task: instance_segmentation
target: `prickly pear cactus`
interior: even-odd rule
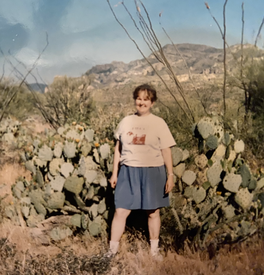
[[[82,189],[83,189],[84,179],[81,177],[72,176],[67,178],[64,184],[64,188],[68,191],[77,195],[81,193]]]
[[[65,200],[65,196],[64,193],[60,192],[56,192],[51,194],[49,199],[47,201],[47,207],[51,209],[62,209],[64,205]]]
[[[264,178],[257,174],[253,175],[243,155],[245,145],[242,140],[237,140],[230,132],[226,133],[223,128],[223,119],[214,115],[212,117],[204,118],[193,127],[194,133],[198,140],[200,151],[193,150],[189,151],[176,147],[172,149],[173,171],[177,187],[172,195],[177,203],[173,213],[177,223],[175,230],[192,241],[195,246],[204,247],[215,235],[217,240],[226,240],[227,234],[232,242],[243,239],[255,230],[256,223],[260,221],[264,213]],[[91,128],[74,123],[70,125],[65,125],[57,130],[57,132],[47,130],[44,138],[39,136],[31,141],[23,155],[25,166],[32,174],[32,180],[20,179],[12,188],[15,203],[20,207],[23,218],[28,226],[35,227],[41,221],[53,215],[66,214],[71,216],[71,230],[62,231],[58,228],[50,235],[55,239],[60,239],[68,234],[73,234],[73,228],[77,227],[93,236],[97,236],[104,232],[109,213],[106,196],[108,188],[107,178],[113,164],[113,148],[109,145],[101,144]],[[7,209],[6,214],[14,223],[19,224],[19,219],[15,206]]]
[[[173,165],[174,167],[178,165],[181,161],[183,157],[183,152],[181,148],[177,147],[173,147],[171,151],[172,151],[172,155]]]
[[[46,145],[43,146],[43,147],[39,149],[38,157],[40,160],[47,161],[51,161],[53,157],[53,153],[51,149],[52,148],[50,148]]]
[[[238,172],[241,176],[242,178],[242,182],[241,184],[243,188],[248,187],[251,181],[251,173],[249,169],[246,164],[244,164],[239,167]]]
[[[76,150],[76,144],[74,142],[70,142],[66,141],[65,146],[64,144],[63,151],[64,153],[66,158],[70,159],[75,157],[77,151]]]
[[[178,217],[175,216],[180,234],[189,230],[196,233],[193,243],[203,248],[209,240],[209,236],[214,236],[219,235],[218,240],[225,239],[225,236],[229,235],[232,243],[244,238],[256,231],[257,224],[261,224],[260,220],[264,212],[264,178],[252,174],[246,161],[242,156],[244,151],[245,145],[242,140],[236,140],[234,136],[229,132],[225,132],[223,128],[223,120],[215,115],[209,118],[202,118],[199,122],[194,125],[193,129],[194,136],[198,138],[198,153],[195,157],[191,156],[193,161],[183,169],[182,163],[174,168],[174,173],[178,174],[177,183],[179,185],[177,197],[184,196],[187,201],[178,209],[174,209],[177,213]],[[258,213],[261,208],[261,215]]]
[[[221,177],[220,177],[223,170],[221,165],[219,163],[215,163],[210,167],[208,168],[207,173],[207,178],[213,188],[215,186],[221,181]]]
[[[234,149],[236,153],[240,153],[244,151],[245,144],[244,144],[243,140],[236,140],[234,144]]]
[[[200,134],[203,138],[203,139],[207,139],[209,136],[214,134],[214,127],[213,122],[211,118],[205,117],[198,122],[197,127],[198,130]]]
[[[223,184],[226,190],[235,193],[237,193],[240,185],[241,185],[242,181],[242,179],[241,175],[232,173],[230,173],[225,176],[223,180]]]
[[[251,204],[253,198],[253,194],[249,192],[247,188],[242,188],[236,193],[235,198],[235,200],[239,206],[240,205],[243,209],[248,209]]]
[[[209,135],[207,139],[206,140],[206,145],[209,149],[214,150],[218,147],[218,138],[214,135]]]
[[[183,173],[182,180],[182,181],[188,185],[189,186],[193,184],[196,179],[196,175],[193,171],[189,170],[187,170]]]
[[[201,169],[205,168],[208,162],[208,161],[207,157],[203,154],[196,156],[195,160],[194,161],[197,167]]]
[[[27,226],[33,227],[38,226],[38,223],[53,215],[64,214],[73,215],[72,222],[72,226],[78,227],[82,230],[86,231],[91,235],[95,235],[105,230],[105,220],[108,220],[108,209],[105,198],[106,190],[108,187],[108,181],[102,168],[107,162],[108,166],[113,165],[113,142],[100,145],[92,129],[88,129],[84,126],[74,123],[60,128],[56,132],[52,130],[45,130],[45,136],[40,135],[31,141],[31,145],[27,145],[27,151],[20,155],[25,162],[25,168],[31,172],[32,180],[19,180],[12,188],[13,195],[18,206],[11,208],[6,211],[7,215],[14,223],[18,224],[20,219],[17,215],[16,207],[21,209],[22,216],[25,220]],[[66,234],[62,233],[58,227],[58,231],[51,233],[51,238],[60,239]],[[60,235],[56,238],[55,233]]]

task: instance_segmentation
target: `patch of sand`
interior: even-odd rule
[[[12,201],[11,189],[12,183],[13,185],[20,176],[29,180],[31,179],[31,173],[25,169],[25,167],[18,163],[5,163],[0,169],[0,191],[1,197],[7,195],[6,199],[4,201],[8,203]]]
[[[30,253],[32,255],[44,254],[49,255],[55,255],[61,252],[61,249],[54,245],[50,245],[46,246],[41,245],[32,238],[32,234],[33,228],[21,228],[23,227],[13,225],[12,222],[7,220],[0,226],[0,237],[2,238],[6,238],[8,242],[9,242],[16,245],[16,248],[19,254],[22,255],[26,252]]]

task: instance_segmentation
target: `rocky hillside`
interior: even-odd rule
[[[159,77],[156,72],[161,76],[168,86],[174,87],[164,65],[155,58],[154,54],[150,54],[148,57],[149,64],[144,58],[132,61],[128,63],[114,61],[109,64],[97,65],[88,70],[80,78],[88,77],[89,81],[91,81],[87,87],[87,91],[91,92],[96,102],[109,105],[119,108],[131,102],[131,93],[136,86],[145,83],[150,83],[158,89],[160,96],[166,101],[170,101],[171,97],[165,89]],[[211,89],[210,98],[212,91],[212,87],[222,87],[223,73],[223,62],[224,56],[223,49],[219,49],[209,46],[183,43],[185,44],[165,45],[163,51],[174,72],[184,88],[185,94],[191,98],[197,97],[193,87],[205,91],[205,96],[208,96],[208,89]],[[239,76],[238,70],[240,67],[241,45],[233,45],[227,49],[226,59],[227,63],[227,71],[230,76]],[[264,51],[246,43],[243,48],[243,57],[263,58]],[[213,88],[215,93],[213,101],[218,102],[221,96],[218,90]],[[239,95],[235,95],[237,99]]]
[[[223,50],[203,45],[187,44],[178,44],[176,51],[173,45],[166,45],[163,49],[166,56],[173,68],[175,72],[179,77],[181,81],[184,81],[188,73],[189,68],[192,74],[216,74],[221,72],[220,64],[223,59]],[[141,83],[143,79],[146,81],[146,76],[148,76],[148,81],[154,81],[158,78],[149,64],[143,59],[132,61],[127,64],[115,61],[109,64],[99,65],[93,67],[85,73],[88,75],[94,77],[94,85],[98,87],[109,86],[113,87],[119,84],[124,84],[137,82]],[[158,72],[162,75],[167,75],[164,66],[151,54],[148,58],[151,63]],[[185,62],[187,63],[188,67],[186,67]]]
[[[170,45],[165,45],[163,49],[166,57],[172,66],[176,74],[181,82],[185,82],[189,80],[188,69],[195,79],[200,79],[204,78],[208,80],[222,75],[223,71],[223,50],[203,45],[190,44],[184,43],[186,44]],[[94,81],[93,86],[98,88],[101,87],[112,87],[120,85],[120,84],[137,83],[158,81],[158,78],[149,64],[143,59],[132,61],[127,64],[115,61],[109,64],[97,65],[88,70],[85,74],[93,77]],[[234,55],[239,56],[240,45],[233,45],[227,51],[227,61],[233,68],[234,62]],[[163,76],[167,75],[164,66],[151,54],[148,58],[154,68]],[[247,51],[253,50],[253,45],[244,45],[244,50]],[[261,51],[261,55],[263,55],[263,51]],[[146,76],[149,78],[146,80]]]

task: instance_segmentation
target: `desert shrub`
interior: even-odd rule
[[[178,146],[180,146],[183,148],[191,148],[192,145],[194,140],[192,134],[192,130],[187,121],[185,116],[182,112],[177,106],[170,104],[169,104],[165,106],[158,102],[157,103],[156,107],[154,107],[153,112],[154,114],[159,116],[163,118],[166,122],[172,134],[173,135]]]
[[[97,104],[96,108],[93,113],[90,122],[91,127],[94,129],[96,134],[99,139],[100,140],[104,140],[106,139],[112,141],[116,138],[114,138],[114,133],[119,123],[125,115],[124,113],[125,113],[121,106],[121,109],[118,103],[116,106],[113,102],[113,104],[109,106],[105,105],[100,106],[100,104]]]
[[[264,64],[264,60],[260,60],[255,62],[246,69],[247,84],[246,87],[249,99],[248,106],[249,110],[253,113],[253,117],[256,119],[264,115]]]
[[[64,76],[55,78],[54,82],[48,87],[48,90],[45,94],[45,101],[41,107],[47,118],[54,128],[57,128],[61,126],[74,121],[79,122],[83,122],[88,124],[93,110],[94,110],[94,103],[91,97],[90,91],[88,89],[90,82],[89,78],[84,76],[80,78],[72,78]]]
[[[247,99],[244,103],[246,111],[247,116],[246,117],[245,125],[244,138],[249,145],[254,155],[262,159],[264,155],[264,146],[263,142],[264,130],[263,132],[264,124],[264,63],[264,59],[257,59],[259,60],[254,60],[246,67],[245,71],[245,75],[246,79],[243,86]]]
[[[34,103],[33,96],[29,90],[23,85],[21,86],[16,83],[11,81],[12,80],[4,79],[0,82],[0,115],[4,117],[9,116],[13,116],[20,120],[24,120],[31,114],[38,112],[36,108]]]

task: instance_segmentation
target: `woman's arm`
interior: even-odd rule
[[[118,139],[115,146],[114,155],[113,170],[111,178],[109,180],[110,183],[112,188],[115,188],[117,181],[118,172],[120,159],[121,145],[120,141]]]
[[[167,173],[167,180],[165,188],[165,193],[169,193],[172,189],[174,186],[173,178],[174,180],[173,169],[172,158],[171,149],[169,146],[168,148],[162,149],[161,150],[164,161],[166,167]]]

